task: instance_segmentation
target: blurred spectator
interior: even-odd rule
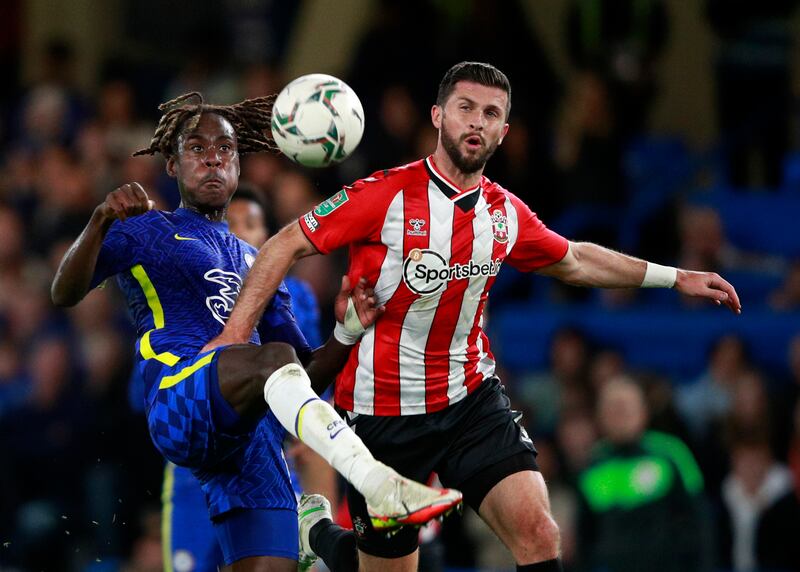
[[[779,257],[742,251],[731,244],[727,238],[718,212],[711,207],[699,205],[684,206],[680,213],[679,228],[681,249],[679,267],[693,270],[722,272],[726,270],[746,270],[758,272],[774,272],[783,270],[785,262]]]
[[[630,378],[618,378],[607,383],[600,392],[598,403],[598,419],[604,438],[596,447],[591,466],[580,475],[579,488],[581,499],[578,530],[579,570],[640,571],[656,572],[660,571],[681,572],[709,569],[711,556],[703,496],[703,478],[688,448],[679,439],[666,434],[647,431],[648,413],[642,388]]]
[[[572,0],[567,18],[566,37],[569,55],[574,66],[580,70],[594,70],[601,73],[608,81],[613,114],[618,118],[620,135],[624,141],[644,131],[656,90],[655,65],[666,43],[669,30],[668,14],[664,3],[660,0]]]
[[[97,113],[97,120],[104,134],[104,148],[107,154],[115,161],[120,161],[128,158],[133,150],[148,146],[152,133],[152,128],[140,121],[136,116],[136,105],[133,87],[128,81],[120,78],[111,78],[101,86],[98,100]]]
[[[89,173],[82,165],[77,162],[71,152],[62,147],[50,147],[41,153],[38,160],[38,173],[36,181],[36,195],[40,204],[31,223],[30,233],[31,245],[39,254],[44,253],[52,242],[64,236],[77,236],[83,228],[83,223],[95,206],[94,194]]]
[[[74,85],[75,62],[73,46],[63,39],[51,39],[43,45],[41,55],[41,75],[38,79],[23,96],[13,117],[18,123],[13,134],[15,145],[37,150],[52,144],[63,144],[72,141],[79,125],[86,115],[85,106]]]
[[[297,219],[310,210],[314,208],[318,201],[314,188],[309,178],[297,171],[286,171],[277,176],[269,192],[271,208],[279,228]]]
[[[706,371],[695,381],[678,389],[677,405],[694,439],[700,440],[705,437],[715,421],[719,422],[731,408],[733,387],[737,379],[749,369],[749,358],[743,340],[730,334],[720,339],[711,350]]]
[[[82,498],[81,478],[86,454],[92,454],[85,447],[86,428],[90,415],[82,406],[76,387],[75,372],[70,362],[70,353],[67,343],[62,339],[52,337],[41,339],[32,347],[26,363],[26,370],[31,388],[28,400],[0,420],[0,451],[10,476],[8,483],[13,487],[0,492],[15,508],[16,521],[11,542],[17,543],[21,560],[27,569],[60,569],[67,560],[66,543],[69,539],[61,529],[65,527],[78,533],[84,521],[79,517]],[[74,522],[60,522],[74,517]]]
[[[747,572],[759,570],[800,570],[800,545],[797,541],[796,533],[800,520],[800,503],[795,495],[792,475],[786,466],[775,461],[765,434],[742,432],[737,435],[731,449],[732,469],[722,485],[722,498],[723,518],[719,519],[720,555],[720,566],[739,572]]]
[[[388,87],[381,93],[379,111],[376,121],[367,121],[365,127],[367,131],[364,136],[371,142],[363,151],[370,166],[374,170],[385,168],[398,160],[403,164],[417,159],[414,148],[416,135],[423,121],[428,121],[428,116],[421,117],[408,88],[400,84],[395,84]]]
[[[568,483],[576,483],[579,475],[590,464],[592,457],[592,450],[598,438],[598,430],[593,416],[588,412],[575,412],[573,413],[566,413],[560,416],[556,434],[557,442],[563,461],[562,475]]]
[[[562,209],[579,205],[595,205],[612,206],[621,204],[626,195],[626,187],[622,172],[622,145],[619,135],[616,118],[607,83],[599,74],[589,71],[578,73],[572,82],[570,91],[562,106],[561,117],[556,135],[555,158],[563,179]],[[585,238],[614,243],[617,236],[609,231],[615,221],[609,219],[602,228],[589,228]]]
[[[762,185],[777,189],[781,180],[782,161],[788,149],[791,107],[791,59],[793,40],[790,18],[798,4],[797,0],[764,0],[757,2],[746,0],[707,0],[707,16],[713,30],[720,40],[715,66],[716,90],[716,106],[719,128],[724,140],[725,159],[724,170],[725,182],[738,187]]]
[[[576,330],[566,328],[557,332],[553,338],[550,349],[550,367],[545,371],[521,377],[517,394],[529,412],[528,424],[534,434],[553,434],[560,416],[571,413],[591,411],[591,391],[588,383],[589,351],[588,343],[583,334]]]
[[[769,304],[773,309],[781,311],[792,311],[800,309],[800,261],[795,261],[789,268],[785,275],[784,281],[780,287],[770,295]]]

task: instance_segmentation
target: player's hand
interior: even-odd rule
[[[348,297],[352,300],[360,322],[363,328],[367,328],[373,324],[385,311],[385,306],[378,306],[373,288],[367,286],[367,278],[361,277],[355,286],[351,289],[349,278],[345,275],[343,276],[340,290],[336,297],[334,305],[335,319],[341,323],[345,323],[345,317],[348,306]]]
[[[130,217],[141,215],[155,208],[155,202],[149,198],[146,192],[140,184],[136,182],[132,182],[121,186],[108,194],[103,202],[98,206],[96,210],[104,219],[109,220],[119,219],[123,221]]]
[[[690,296],[702,297],[714,300],[717,305],[726,305],[733,313],[741,314],[741,304],[738,296],[733,286],[716,273],[698,272],[678,269],[677,278],[674,288],[681,293]]]
[[[199,353],[203,353],[217,348],[223,346],[248,343],[249,338],[244,340],[232,337],[224,331],[210,341],[201,349]]]

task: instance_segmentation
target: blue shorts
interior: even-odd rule
[[[275,556],[297,561],[299,541],[298,519],[296,510],[272,510],[256,509],[254,510],[234,510],[214,520],[214,529],[223,554],[223,560],[226,566],[245,558],[257,556]]]
[[[223,556],[209,514],[204,494],[198,481],[188,469],[167,462],[165,469],[162,496],[162,532],[165,569],[177,572],[216,572],[223,563]]]
[[[243,427],[237,415],[221,394],[217,376],[217,361],[224,348],[184,359],[170,366],[153,359],[140,361],[137,366],[148,389],[146,403],[148,426],[154,444],[166,459],[177,465],[189,468],[201,484],[208,505],[210,518],[214,519],[233,509],[283,509],[296,512],[296,500],[281,446],[285,432],[273,415],[269,412],[253,427]],[[292,550],[298,549],[294,538]]]
[[[205,499],[200,485],[190,470],[168,463],[165,469],[164,488],[162,496],[163,506],[162,536],[164,540],[164,563],[172,563],[164,568],[176,572],[216,572],[219,568],[244,558],[255,556],[275,556],[297,560],[298,533],[296,512],[283,509],[272,510],[256,509],[230,511],[213,522],[209,517]]]

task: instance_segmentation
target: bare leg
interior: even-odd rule
[[[519,565],[533,564],[558,558],[559,553],[559,533],[558,528],[550,513],[550,509],[546,486],[541,473],[532,471],[523,471],[508,476],[491,489],[479,507],[479,514],[509,549]]]
[[[270,343],[261,346],[249,345],[238,345],[225,348],[219,356],[217,366],[219,385],[223,396],[239,415],[247,419],[256,419],[267,411],[267,404],[264,399],[264,384],[268,377],[277,369],[289,363],[300,363],[292,346],[282,343]]]

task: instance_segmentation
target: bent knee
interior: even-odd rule
[[[559,552],[560,534],[558,526],[555,521],[549,513],[542,511],[531,515],[516,528],[517,533],[512,540],[512,551],[518,562],[525,562],[533,558],[537,561],[556,557]]]
[[[291,363],[300,363],[293,347],[289,344],[281,342],[271,342],[260,346],[256,361],[260,376],[264,380],[276,370],[285,365]]]

